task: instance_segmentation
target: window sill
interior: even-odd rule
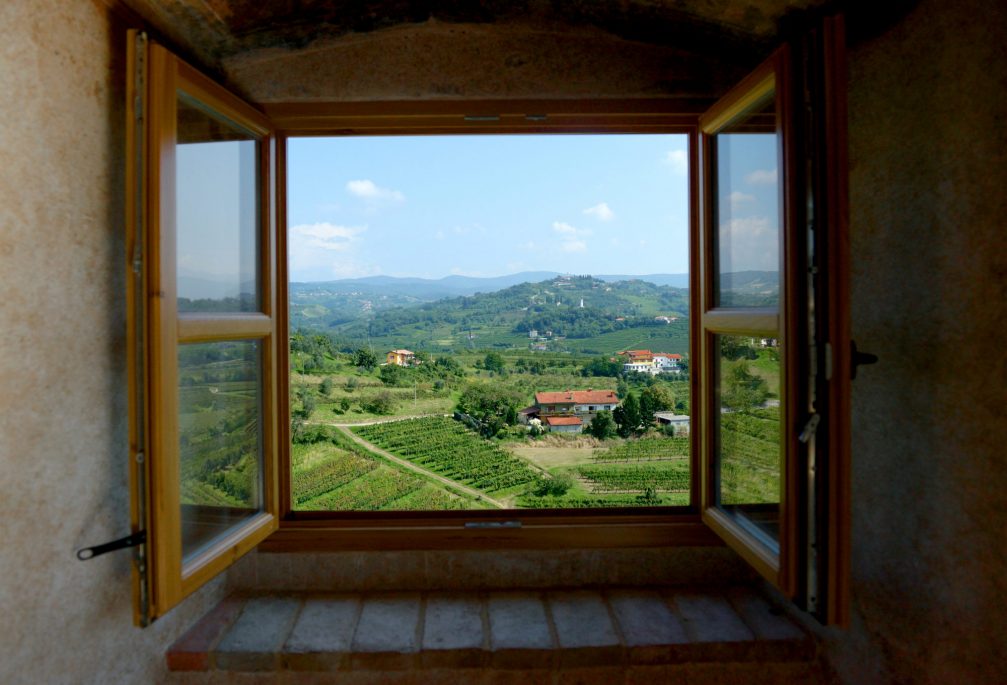
[[[552,514],[537,516],[520,513],[521,527],[466,527],[467,522],[488,523],[470,515],[422,518],[411,516],[398,521],[393,518],[342,518],[316,517],[282,521],[279,529],[258,546],[259,552],[274,553],[364,551],[529,549],[542,550],[608,548],[695,547],[723,546],[723,542],[694,514],[665,515],[645,514],[640,515]],[[496,516],[494,522],[507,522],[513,519]]]
[[[308,671],[350,677],[353,672],[381,677],[382,682],[422,682],[439,674],[449,683],[484,675],[491,679],[552,682],[554,673],[562,678],[591,676],[605,682],[623,682],[630,674],[663,681],[698,676],[700,682],[715,682],[728,675],[733,681],[821,682],[812,639],[750,587],[718,588],[609,588],[603,591],[562,590],[457,594],[408,592],[376,594],[231,596],[171,647],[166,658],[171,672],[204,671],[211,682],[227,682],[233,672]]]

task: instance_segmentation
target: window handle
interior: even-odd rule
[[[96,546],[83,548],[76,552],[77,558],[82,561],[88,560],[106,553],[121,549],[133,547],[143,544],[146,540],[146,535],[145,531],[141,531],[122,538]]]
[[[857,374],[857,367],[861,365],[870,365],[878,362],[878,356],[874,354],[866,352],[862,352],[858,350],[855,341],[851,341],[851,379],[855,379]]]

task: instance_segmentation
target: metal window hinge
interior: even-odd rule
[[[146,532],[142,530],[138,532],[125,537],[96,546],[79,549],[76,553],[77,558],[82,561],[91,559],[109,552],[127,548],[135,547],[146,542]]]
[[[808,420],[798,438],[801,443],[807,444],[813,437],[821,420],[820,414],[814,413]]]

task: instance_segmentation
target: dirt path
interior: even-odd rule
[[[382,449],[353,433],[347,425],[331,424],[352,440],[368,450],[378,454],[391,461],[407,469],[431,478],[476,497],[502,510],[508,508],[501,502],[491,498],[484,493],[437,474],[408,461],[394,455],[387,451]],[[375,421],[372,423],[381,423],[384,421]],[[365,424],[350,424],[354,425],[367,425]]]

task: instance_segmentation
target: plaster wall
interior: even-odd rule
[[[848,631],[822,631],[828,656],[844,684],[1002,682],[1006,653],[999,608],[1007,605],[1005,548],[1000,536],[1007,527],[1007,465],[998,444],[1005,434],[1007,252],[1002,247],[1007,181],[1007,68],[1004,53],[1007,9],[986,2],[927,0],[886,34],[853,46],[850,67],[850,123],[853,332],[861,348],[880,354],[881,364],[863,369],[854,385],[853,624]],[[6,525],[0,554],[1,682],[152,682],[160,678],[165,646],[227,589],[219,579],[147,630],[132,628],[127,554],[119,553],[81,564],[73,558],[74,548],[123,535],[127,527],[122,205],[122,27],[89,0],[0,3],[0,148],[5,152],[0,181],[0,511]],[[371,87],[362,76],[353,88],[337,84],[345,98],[558,96],[594,93],[636,95],[650,92],[647,78],[624,81],[622,67],[571,91],[561,63],[552,63],[530,91],[501,70],[443,86],[430,72],[412,71],[419,84],[407,87],[390,76]],[[257,587],[269,573],[301,583],[306,574],[382,563],[316,556],[297,569],[292,559],[249,559],[232,574],[231,583]],[[362,75],[369,60],[386,59],[376,41],[374,51],[353,55]],[[472,560],[445,558],[460,568]],[[639,56],[644,74],[653,67]]]
[[[827,653],[844,683],[1007,683],[1007,631],[1002,620],[1007,601],[1007,460],[1005,453],[1007,390],[1007,251],[1004,247],[1007,206],[1007,5],[990,2],[925,0],[892,30],[851,48],[849,88],[853,335],[860,348],[880,355],[877,366],[863,367],[853,385],[853,624],[848,631],[825,631]]]
[[[117,552],[83,563],[74,558],[75,549],[129,533],[124,335],[123,173],[122,148],[125,29],[111,20],[104,6],[87,0],[38,0],[0,3],[0,199],[0,518],[3,522],[0,575],[0,683],[152,683],[161,678],[166,646],[223,593],[225,579],[216,581],[170,615],[145,630],[133,627],[128,552]]]

